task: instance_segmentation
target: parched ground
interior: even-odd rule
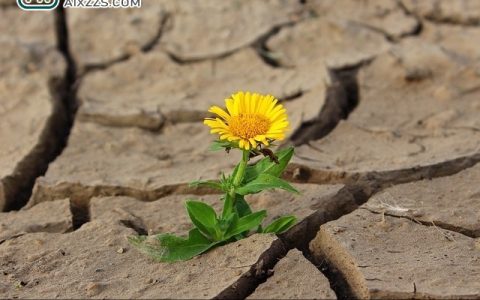
[[[0,14],[0,210],[0,298],[247,298],[251,299],[362,298],[480,298],[480,0],[261,0],[144,1],[142,9],[69,10],[52,12],[21,12],[11,0],[0,0]],[[209,190],[188,188],[189,181],[215,178],[223,171],[230,170],[239,156],[206,150],[213,138],[202,123],[209,105],[222,103],[223,99],[239,89],[274,94],[288,109],[292,129],[284,145],[296,145],[296,153],[284,176],[302,192],[300,197],[273,190],[247,198],[255,209],[268,209],[270,221],[283,214],[296,214],[300,223],[281,236],[257,235],[216,249],[189,261],[172,264],[157,263],[130,247],[126,236],[162,232],[186,233],[190,226],[182,205],[185,198],[199,198],[219,208],[219,196]]]

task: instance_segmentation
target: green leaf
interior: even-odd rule
[[[240,218],[244,216],[248,215],[252,213],[252,211],[249,205],[244,198],[244,196],[237,194],[235,196],[235,210]]]
[[[279,151],[275,155],[277,156],[279,164],[271,161],[269,157],[266,157],[260,160],[254,165],[247,166],[245,173],[244,182],[248,183],[256,178],[261,174],[269,174],[276,177],[280,176],[288,164],[294,153],[294,147],[290,147]]]
[[[225,239],[228,239],[232,237],[242,233],[250,230],[260,225],[263,220],[266,216],[266,211],[262,210],[245,216],[241,218],[234,219],[229,229],[225,235]]]
[[[212,242],[202,235],[198,228],[190,230],[188,238],[184,238],[169,234],[160,234],[154,237],[154,241],[150,242],[146,236],[133,236],[128,238],[131,244],[144,253],[150,256],[154,259],[163,262],[170,262],[187,260],[192,258],[195,256],[200,254],[221,243],[221,241],[216,242]]]
[[[278,188],[286,190],[298,194],[299,192],[287,182],[281,179],[269,174],[260,174],[257,178],[240,187],[235,190],[235,192],[241,195],[253,194],[268,189]]]
[[[215,180],[209,180],[205,181],[197,180],[199,181],[194,181],[189,183],[189,187],[195,188],[198,187],[206,187],[221,190],[223,191],[222,186],[220,182]]]
[[[266,233],[274,233],[279,234],[286,231],[296,223],[296,217],[294,216],[282,216],[274,221],[269,225],[261,232]]]
[[[238,163],[235,167],[233,171],[231,176],[229,177],[233,179],[234,178],[235,178],[238,171],[239,167],[241,163]]]
[[[237,219],[243,217],[252,213],[252,211],[248,203],[245,201],[244,196],[237,194],[235,194],[235,208],[234,206],[235,211],[235,215]],[[235,240],[239,240],[247,236],[248,232],[249,231],[245,231],[240,234],[235,236]]]
[[[195,226],[202,233],[207,237],[213,240],[218,240],[220,237],[217,218],[215,210],[207,204],[199,201],[188,200],[185,204],[188,213],[192,222]]]
[[[234,142],[231,142],[223,140],[217,140],[213,142],[212,143],[209,148],[210,151],[216,151],[223,150],[227,148],[233,148],[237,146]]]

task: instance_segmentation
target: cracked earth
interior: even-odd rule
[[[480,52],[480,2],[476,0],[352,0],[144,1],[142,9],[59,9],[54,12],[21,12],[11,0],[0,0],[1,50],[0,97],[0,298],[247,298],[251,299],[360,298],[480,298]],[[125,238],[130,235],[165,232],[185,234],[190,227],[183,209],[183,199],[195,197],[220,208],[219,196],[211,190],[190,188],[189,181],[214,178],[231,169],[239,157],[207,150],[212,139],[202,122],[208,108],[238,89],[274,94],[286,105],[292,128],[283,146],[296,145],[296,153],[283,177],[301,191],[300,197],[275,190],[247,197],[254,209],[268,209],[268,221],[285,214],[295,214],[300,222],[281,236],[258,235],[215,249],[189,261],[172,264],[157,264],[130,246]]]

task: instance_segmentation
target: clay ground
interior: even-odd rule
[[[247,0],[161,0],[144,0],[142,9],[58,9],[54,12],[21,12],[12,0],[0,0],[0,210],[0,298],[340,298],[480,298],[480,0]],[[218,248],[184,263],[166,264],[154,262],[129,245],[126,236],[162,232],[186,233],[190,227],[182,204],[186,198],[200,198],[220,209],[219,195],[209,190],[188,188],[189,181],[215,178],[235,165],[239,153],[208,152],[213,137],[202,123],[209,105],[218,104],[238,89],[274,94],[287,107],[292,127],[285,145],[296,145],[296,154],[284,176],[302,192],[299,197],[273,190],[247,198],[255,209],[268,209],[270,221],[283,214],[296,214],[300,223],[281,236],[258,235]]]

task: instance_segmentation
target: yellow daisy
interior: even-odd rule
[[[236,141],[241,149],[249,150],[257,147],[258,144],[269,145],[269,141],[276,140],[283,140],[288,129],[289,125],[285,108],[271,95],[262,95],[255,93],[245,92],[237,92],[228,99],[225,99],[226,107],[226,111],[218,106],[212,106],[208,111],[219,116],[215,118],[206,118],[203,123],[211,128],[211,134],[219,134],[221,140]]]

